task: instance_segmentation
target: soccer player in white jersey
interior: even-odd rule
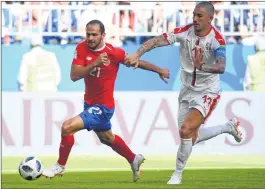
[[[176,42],[180,42],[180,61],[182,69],[181,75],[182,87],[179,96],[178,122],[181,141],[177,154],[176,163],[176,168],[167,184],[181,184],[183,170],[192,151],[192,146],[200,142],[207,140],[223,133],[228,133],[232,135],[238,143],[242,141],[242,135],[238,128],[240,124],[238,120],[234,118],[227,122],[216,126],[204,128],[200,128],[205,122],[217,104],[220,97],[220,81],[219,74],[224,73],[226,64],[226,43],[222,35],[211,25],[214,15],[214,8],[212,4],[204,1],[197,4],[193,12],[193,23],[187,25],[183,27],[177,27],[172,31],[153,38],[144,43],[135,53],[128,55],[125,59],[125,64],[137,67],[139,58],[146,52],[158,47],[170,45]]]

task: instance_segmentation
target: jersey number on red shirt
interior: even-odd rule
[[[89,74],[90,76],[94,76],[98,78],[99,78],[100,74],[100,69],[102,68],[98,67],[95,67]]]

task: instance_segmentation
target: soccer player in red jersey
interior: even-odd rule
[[[102,143],[111,147],[117,153],[125,158],[130,163],[133,174],[133,181],[135,182],[139,179],[140,167],[144,160],[144,155],[133,153],[120,136],[113,134],[111,130],[111,124],[110,120],[114,113],[114,108],[115,108],[113,95],[115,82],[120,63],[123,63],[126,55],[125,51],[119,48],[115,48],[110,44],[104,42],[105,32],[105,28],[101,21],[97,20],[91,20],[86,26],[86,40],[77,45],[74,59],[73,59],[71,71],[71,79],[74,81],[84,78],[85,85],[84,106],[84,111],[78,115],[64,122],[61,131],[61,140],[59,152],[59,158],[55,165],[43,171],[43,176],[51,178],[57,175],[63,175],[66,163],[70,153],[71,149],[74,144],[74,133],[81,130],[86,129],[89,131],[93,130],[97,135]],[[143,69],[152,71],[158,73],[161,79],[167,82],[166,79],[169,78],[169,73],[168,69],[162,69],[145,61],[139,60],[139,67]]]

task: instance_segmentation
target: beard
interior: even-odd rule
[[[199,28],[198,28],[194,30],[197,32],[201,32],[203,30]]]
[[[200,25],[196,27],[194,27],[194,29],[197,33],[198,32],[202,31],[202,29]]]
[[[102,39],[97,42],[91,42],[87,41],[87,45],[88,45],[90,49],[95,50],[97,49],[102,42]]]

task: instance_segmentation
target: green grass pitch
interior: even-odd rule
[[[127,188],[184,188],[191,188],[226,189],[265,189],[265,155],[250,156],[248,155],[236,155],[232,156],[222,155],[202,155],[204,156],[192,155],[184,172],[182,185],[175,185],[171,186],[166,184],[174,169],[175,165],[175,156],[146,156],[146,160],[142,167],[142,174],[140,180],[136,183],[132,183],[132,176],[129,166],[125,160],[116,156],[108,157],[85,156],[71,157],[69,160],[67,171],[63,177],[58,177],[51,179],[47,179],[43,177],[34,181],[27,181],[22,179],[19,175],[17,169],[21,157],[3,157],[2,162],[2,188],[23,188],[27,189],[34,188],[50,188],[66,188],[70,189],[79,188]],[[56,157],[38,157],[42,160],[44,167],[50,166],[56,161]]]

